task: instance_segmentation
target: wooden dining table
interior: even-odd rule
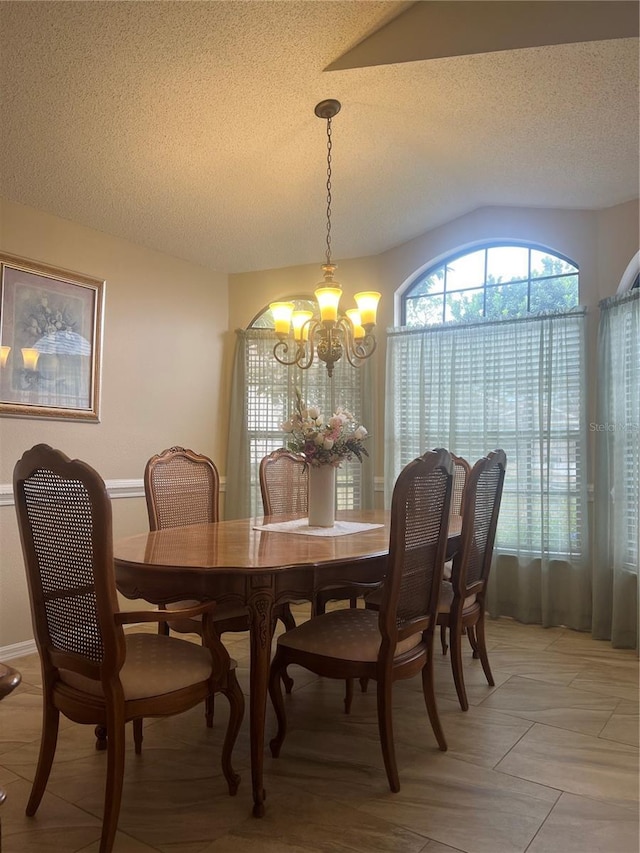
[[[210,600],[247,606],[250,620],[250,680],[249,703],[253,815],[263,817],[265,793],[263,782],[265,721],[271,648],[274,625],[273,607],[280,603],[303,600],[313,601],[317,591],[328,586],[345,587],[351,582],[370,583],[381,581],[384,577],[388,552],[390,513],[383,510],[337,512],[338,520],[379,526],[339,536],[318,536],[263,530],[268,523],[286,521],[288,517],[244,519],[164,529],[122,539],[113,545],[117,588],[124,596],[131,599],[141,598],[156,604],[187,599]],[[450,525],[450,551],[454,548],[460,532],[460,521],[454,518]]]

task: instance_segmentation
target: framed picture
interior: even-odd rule
[[[102,336],[105,282],[85,275],[0,253],[0,415],[93,421],[99,420]]]

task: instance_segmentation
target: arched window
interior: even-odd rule
[[[578,306],[578,269],[571,261],[540,247],[504,243],[490,245],[453,255],[444,262],[420,274],[404,292],[401,299],[402,310],[401,325],[417,327],[485,318],[490,320],[509,319],[550,311],[567,310]]]
[[[238,332],[227,470],[237,472],[238,476],[227,480],[227,518],[262,514],[258,472],[260,460],[271,451],[286,445],[287,436],[280,427],[294,412],[296,389],[308,405],[317,405],[327,419],[340,405],[354,413],[359,422],[373,432],[372,394],[365,392],[369,368],[366,364],[359,368],[353,368],[345,357],[336,363],[333,379],[329,378],[325,364],[317,360],[307,369],[279,364],[272,355],[275,342],[273,313],[267,306],[256,315],[247,328]],[[337,471],[337,509],[367,508],[373,504],[373,459],[365,459],[363,464],[356,462],[343,463]],[[281,297],[294,303],[296,308],[313,310],[315,303],[306,295]],[[366,447],[373,455],[373,436]]]
[[[640,289],[640,251],[638,251],[631,260],[624,272],[617,289],[617,294],[619,295],[635,289]]]
[[[473,462],[495,448],[504,449],[508,460],[498,527],[490,612],[532,622],[567,625],[580,631],[588,628],[588,620],[573,610],[564,585],[569,575],[585,589],[589,588],[587,510],[585,340],[585,313],[578,308],[578,268],[572,261],[542,247],[511,243],[481,245],[451,254],[417,274],[400,295],[403,325],[388,332],[385,407],[385,491],[388,502],[392,485],[403,466],[429,447],[445,447]]]

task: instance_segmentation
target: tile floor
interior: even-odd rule
[[[343,685],[294,669],[295,688],[287,701],[290,729],[279,760],[266,758],[267,815],[261,821],[252,818],[246,718],[233,758],[242,780],[237,797],[229,798],[219,765],[221,738],[226,722],[225,700],[217,698],[214,730],[206,730],[201,707],[175,718],[145,722],[143,754],[137,758],[130,743],[115,853],[339,853],[611,853],[637,853],[639,846],[638,813],[638,661],[635,652],[611,649],[610,645],[564,629],[544,629],[500,619],[488,621],[489,654],[497,686],[488,688],[478,661],[466,653],[466,680],[471,709],[465,714],[458,707],[447,656],[436,655],[436,695],[450,750],[439,753],[424,709],[419,678],[395,685],[395,738],[402,791],[393,795],[388,790],[378,742],[374,684],[366,695],[357,691],[351,716],[342,712]],[[3,853],[98,853],[106,753],[95,751],[92,728],[62,721],[56,758],[46,794],[35,819],[23,815],[37,756],[40,730],[40,671],[36,655],[10,662],[22,672],[23,684],[0,705],[0,782],[8,796],[2,810]],[[225,635],[244,690],[248,691],[248,647],[246,635]],[[307,618],[307,608],[295,607],[297,620]],[[275,730],[270,713],[266,736]]]

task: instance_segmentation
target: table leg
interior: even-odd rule
[[[264,805],[265,793],[263,785],[264,736],[270,660],[271,642],[273,631],[273,589],[263,587],[252,591],[248,601],[250,616],[250,737],[253,801],[254,799],[253,815],[261,818],[264,814]]]

